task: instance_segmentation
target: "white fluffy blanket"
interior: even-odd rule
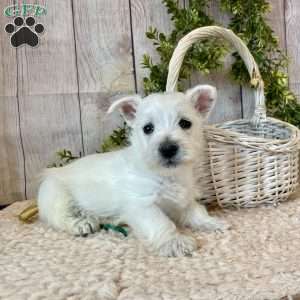
[[[11,300],[51,299],[96,300],[116,299],[121,300],[177,300],[253,299],[296,299],[295,295],[300,292],[300,192],[299,197],[282,204],[278,207],[265,207],[253,209],[218,211],[212,213],[219,215],[231,223],[232,228],[224,233],[200,233],[195,234],[203,245],[192,257],[178,258],[164,258],[149,254],[131,233],[127,238],[115,233],[101,232],[87,238],[73,237],[67,234],[55,231],[38,222],[29,225],[20,223],[16,216],[30,201],[16,203],[0,212],[0,299]]]

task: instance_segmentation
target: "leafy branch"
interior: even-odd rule
[[[107,152],[121,148],[127,145],[128,143],[129,127],[124,122],[123,126],[116,129],[113,132],[109,137],[105,139],[101,146],[101,152]]]
[[[156,28],[150,27],[146,34],[147,38],[151,40],[160,58],[159,62],[154,64],[152,59],[148,54],[144,54],[142,64],[143,67],[149,70],[149,76],[143,79],[145,95],[155,92],[165,91],[168,69],[168,65],[174,50],[179,40],[185,35],[194,29],[201,27],[215,24],[214,20],[209,16],[205,12],[209,2],[208,0],[191,0],[188,8],[180,8],[175,0],[162,0],[167,9],[174,26],[174,28],[169,35],[159,32]],[[223,60],[227,50],[226,45],[222,45],[213,39],[195,43],[187,53],[180,71],[179,78],[179,91],[183,88],[181,83],[185,80],[190,78],[193,72],[197,71],[203,74],[208,74],[212,70],[220,68],[223,64]]]
[[[244,40],[250,51],[254,57],[258,65],[265,84],[265,91],[268,114],[275,117],[293,124],[300,127],[300,106],[295,95],[290,90],[288,84],[288,77],[284,71],[288,64],[288,60],[286,56],[279,47],[278,39],[271,28],[266,22],[265,15],[270,9],[270,4],[264,0],[245,1],[241,0],[221,0],[222,9],[232,14],[231,21],[229,27]],[[239,55],[234,52],[235,62],[232,67],[232,73],[234,80],[241,84],[246,85],[249,81],[249,76],[244,64]]]
[[[64,149],[57,152],[56,151],[57,162],[54,162],[47,166],[49,168],[54,168],[52,167],[58,168],[56,167],[61,167],[68,164],[73,161],[81,157],[81,153],[79,153],[79,156],[74,156],[70,150]]]

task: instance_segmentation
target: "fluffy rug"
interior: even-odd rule
[[[226,232],[200,233],[194,234],[203,245],[192,257],[178,258],[162,258],[147,252],[141,244],[131,234],[126,238],[118,234],[109,232],[101,232],[86,238],[72,237],[67,234],[55,231],[38,222],[27,225],[20,223],[16,215],[31,202],[18,202],[0,212],[0,299],[11,300],[51,299],[60,300],[72,299],[77,300],[89,299],[96,300],[116,299],[121,300],[160,300],[175,299],[182,300],[191,299],[195,300],[236,299],[297,299],[300,292],[300,191],[299,196],[277,207],[263,207],[258,209],[215,211],[211,213],[226,219],[233,227]]]

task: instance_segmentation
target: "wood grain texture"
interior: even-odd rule
[[[137,89],[138,93],[143,93],[143,79],[148,73],[148,71],[142,67],[142,58],[144,54],[150,55],[154,62],[158,62],[159,57],[158,57],[157,53],[150,40],[146,37],[145,33],[149,28],[151,26],[157,28],[159,32],[167,34],[171,31],[172,25],[170,19],[170,17],[167,13],[167,11],[161,0],[131,0],[132,23],[133,35],[134,48],[135,64],[137,85]]]
[[[22,131],[25,154],[26,184],[26,192],[27,198],[33,198],[36,194],[38,181],[38,177],[43,169],[53,161],[56,152],[64,148],[71,150],[77,156],[82,150],[80,130],[80,127],[78,98],[76,94],[68,94],[56,95],[20,96],[21,110],[21,119]]]
[[[24,46],[17,48],[18,56],[19,73],[18,84],[18,90],[20,95],[37,95],[77,93],[78,91],[76,61],[73,25],[72,9],[71,0],[52,0],[50,1],[37,1],[43,3],[48,7],[48,15],[37,18],[37,22],[43,23],[45,27],[45,32],[40,38],[40,43],[38,47],[34,48]]]
[[[299,23],[300,15],[300,0],[286,0],[285,10],[286,28],[286,33],[287,53],[290,59],[289,69],[289,84],[292,91],[299,97],[300,95],[300,21]]]
[[[285,11],[284,0],[272,0],[268,2],[271,4],[271,10],[267,16],[267,20],[279,40],[279,44],[285,53],[286,51],[286,46],[285,23]],[[254,114],[255,102],[253,89],[247,87],[243,87],[242,93],[243,113],[244,118],[250,119]]]
[[[0,108],[0,191],[0,205],[4,205],[15,201],[24,199],[25,195],[24,161],[20,131],[18,109],[17,86],[17,66],[16,51],[10,44],[10,37],[4,30],[6,24],[12,22],[14,18],[8,18],[1,15],[0,22]],[[0,4],[0,11],[2,12],[7,5],[12,5],[14,1],[2,1]]]
[[[191,85],[202,84],[210,84],[217,87],[218,95],[218,99],[215,107],[211,114],[209,119],[209,123],[218,123],[241,118],[242,113],[241,102],[241,98],[240,87],[233,82],[230,77],[229,71],[233,60],[229,54],[224,61],[224,67],[223,69],[211,72],[208,76],[204,76],[199,74],[195,74],[192,78]],[[220,12],[219,6],[218,2],[212,1],[208,10],[208,14],[212,15],[215,21],[221,25],[225,25],[226,26],[229,22],[229,17]],[[221,40],[218,42],[223,43],[223,41]]]
[[[269,2],[271,6],[271,10],[266,17],[268,23],[271,27],[277,37],[278,37],[279,41],[279,45],[285,52],[286,46],[286,41],[285,20],[285,1],[287,0],[270,0]]]
[[[111,103],[119,97],[117,95],[113,95],[97,93],[87,93],[85,94],[81,94],[81,102],[83,131],[83,135],[85,144],[85,152],[89,154],[101,150],[101,146],[104,139],[110,135],[114,129],[123,124],[123,121],[118,112],[108,115],[106,113]]]
[[[8,204],[17,201],[25,199],[25,185],[24,164],[24,160],[20,135],[20,131],[18,114],[17,97],[0,96],[0,173],[0,205]]]
[[[80,116],[75,49],[71,0],[55,0],[48,3],[48,16],[41,17],[39,21],[45,24],[46,31],[42,38],[38,48],[22,47],[18,48],[18,73],[21,131],[24,145],[26,180],[26,195],[29,199],[34,196],[37,188],[36,176],[48,163],[57,150],[64,148],[70,149],[77,153],[82,149]]]
[[[12,35],[6,33],[4,29],[6,24],[12,23],[14,19],[1,15],[0,22],[0,82],[0,96],[17,96],[17,66],[16,53],[16,49],[11,46],[10,41],[10,36]],[[11,0],[12,1],[0,1],[0,12],[2,13],[5,7],[13,4],[15,2]]]
[[[104,0],[100,1],[94,0],[77,0],[73,1],[74,9],[74,20],[77,56],[79,88],[82,117],[83,135],[84,145],[86,153],[93,153],[97,150],[104,137],[108,135],[114,127],[114,125],[119,125],[121,121],[120,118],[114,119],[107,118],[104,120],[105,113],[112,98],[116,93],[126,94],[135,92],[131,34],[130,13],[129,0]]]
[[[130,26],[130,13],[128,0],[100,0],[102,1],[94,0],[73,0],[74,10],[74,20],[77,54],[79,86],[79,93],[91,92],[112,93],[125,91],[126,92],[133,90],[134,85]]]

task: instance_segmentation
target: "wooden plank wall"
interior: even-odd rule
[[[76,153],[88,154],[97,151],[101,142],[114,128],[122,122],[118,114],[108,117],[104,114],[108,107],[120,94],[143,93],[142,80],[146,73],[141,65],[142,55],[147,52],[157,58],[151,44],[145,37],[145,32],[151,24],[164,32],[170,32],[172,25],[166,11],[160,0],[32,0],[31,3],[45,4],[48,9],[47,15],[37,19],[44,24],[46,31],[41,37],[41,44],[35,49],[25,46],[15,49],[10,46],[8,34],[2,29],[12,18],[0,16],[0,115],[0,204],[7,204],[15,201],[34,197],[37,190],[37,174],[52,160],[56,151],[66,147]],[[290,77],[290,86],[296,94],[300,96],[300,34],[300,4],[298,0],[270,0],[274,9],[269,16],[269,20],[278,36],[282,47],[290,57],[292,61],[288,70]],[[192,80],[192,85],[199,82],[215,84],[219,91],[219,103],[210,121],[217,122],[250,116],[253,110],[253,101],[251,92],[231,83],[226,70],[221,74],[214,73],[207,77],[195,75]],[[212,3],[209,12],[222,24],[227,24],[229,18],[219,13],[217,1]],[[17,0],[6,0],[0,2],[0,11]],[[188,0],[180,0],[180,6],[188,6]],[[231,62],[230,58],[225,61],[228,66]]]

